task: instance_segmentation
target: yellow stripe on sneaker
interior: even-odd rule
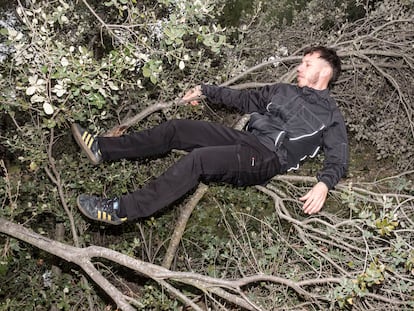
[[[86,132],[82,135],[82,139],[89,149],[90,149],[93,143],[94,139],[90,133]]]
[[[88,136],[85,141],[85,142],[89,149],[90,147],[91,149],[92,142],[93,144],[93,139],[91,135],[89,133]]]
[[[109,214],[104,211],[98,211],[97,214],[97,219],[100,220],[107,221],[111,222],[112,221],[112,217],[111,214]],[[125,221],[128,219],[126,218],[122,218],[121,221]]]
[[[85,141],[86,139],[86,138],[89,134],[86,130],[82,135],[82,140]]]
[[[110,221],[110,215],[105,212],[98,211],[97,219],[98,218],[100,220],[104,220],[104,221],[109,219]]]
[[[92,137],[87,145],[88,145],[88,148],[91,148],[92,144],[93,144],[94,140]]]

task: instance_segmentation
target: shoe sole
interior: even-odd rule
[[[76,141],[81,148],[84,152],[88,158],[90,162],[94,165],[98,165],[100,162],[100,161],[96,159],[95,155],[92,153],[90,149],[86,144],[82,138],[82,136],[76,124],[74,122],[71,126],[71,130],[74,137]]]
[[[85,211],[81,205],[79,199],[79,195],[76,200],[78,208],[81,212],[83,215],[92,220],[99,222],[104,222],[113,225],[119,225],[123,222],[121,220],[118,224],[118,222],[108,221],[109,220],[100,219],[93,217]]]

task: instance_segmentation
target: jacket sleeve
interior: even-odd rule
[[[347,135],[345,124],[342,116],[339,111],[336,111],[335,120],[332,126],[325,131],[323,135],[323,142],[322,146],[325,157],[322,170],[317,175],[318,181],[324,182],[328,187],[328,189],[332,189],[345,174],[348,168],[349,160],[349,151]]]
[[[214,104],[224,104],[225,106],[237,108],[240,112],[246,113],[257,112],[262,113],[266,111],[266,107],[271,101],[271,99],[277,92],[279,85],[277,84],[265,86],[254,90],[237,90],[229,88],[203,84],[201,86],[202,90],[202,94],[206,96],[208,100]]]

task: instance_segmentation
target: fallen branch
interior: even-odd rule
[[[76,265],[86,272],[88,276],[110,296],[121,310],[130,311],[135,310],[129,302],[135,300],[124,294],[103,276],[93,263],[92,259],[104,258],[128,268],[154,280],[162,286],[170,293],[195,310],[202,310],[176,288],[165,281],[169,280],[193,286],[203,291],[215,294],[227,300],[248,310],[261,310],[255,304],[247,299],[241,288],[262,282],[271,282],[288,287],[307,299],[319,299],[326,301],[326,297],[315,295],[307,291],[304,287],[313,286],[318,284],[339,283],[340,279],[333,278],[321,279],[310,279],[303,281],[295,281],[271,275],[254,275],[232,280],[219,279],[188,272],[175,272],[156,265],[132,258],[126,255],[103,247],[93,246],[82,248],[71,246],[48,238],[36,233],[25,227],[0,218],[0,232],[25,242]]]
[[[208,186],[204,185],[205,184],[200,184],[195,192],[192,196],[188,203],[182,209],[179,217],[176,223],[174,231],[171,237],[171,240],[163,260],[162,266],[168,269],[170,268],[177,249],[185,230],[188,221],[194,209],[200,200],[206,192],[208,190]]]

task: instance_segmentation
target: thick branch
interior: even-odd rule
[[[121,310],[131,311],[135,309],[128,303],[128,299],[99,272],[92,263],[92,258],[103,258],[119,264],[138,272],[143,275],[152,279],[164,286],[175,295],[179,294],[175,289],[169,286],[163,281],[168,279],[194,286],[204,291],[210,291],[225,299],[230,299],[231,302],[241,306],[249,310],[256,310],[252,303],[245,300],[241,287],[261,282],[271,282],[287,286],[306,298],[326,300],[320,296],[314,295],[301,287],[327,283],[338,283],[340,279],[318,279],[295,282],[281,277],[265,275],[255,275],[238,279],[230,280],[220,279],[204,276],[196,273],[182,272],[174,272],[159,266],[132,258],[126,255],[106,248],[94,246],[83,248],[74,247],[50,239],[40,235],[22,226],[0,218],[0,232],[30,244],[65,260],[76,264],[86,272],[116,303]],[[186,301],[182,295],[180,299]]]
[[[171,238],[170,243],[165,255],[162,266],[168,269],[170,268],[177,249],[185,230],[188,221],[193,211],[197,204],[206,192],[208,190],[208,186],[204,185],[205,184],[200,184],[196,191],[193,195],[189,201],[181,211],[180,216],[175,226],[174,232]]]

